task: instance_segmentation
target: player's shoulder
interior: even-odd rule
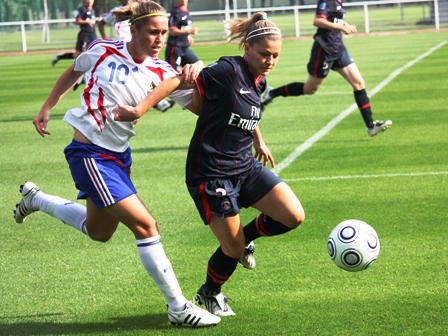
[[[112,48],[118,50],[118,51],[123,49],[124,47],[124,42],[120,40],[114,40],[116,41],[100,39],[97,39],[90,43],[86,50],[89,51],[93,51],[101,49],[110,48]]]

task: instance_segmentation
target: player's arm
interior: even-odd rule
[[[195,87],[195,83],[186,83],[183,76],[177,76],[166,79],[160,84],[136,106],[134,107],[118,104],[118,106],[114,119],[120,121],[133,121],[142,117],[145,113],[159,102],[170,94],[177,89],[190,89]]]
[[[275,162],[273,157],[269,149],[266,145],[263,139],[260,131],[258,125],[254,130],[253,136],[254,134],[253,145],[255,152],[254,157],[259,161],[265,166],[266,166],[268,162],[271,162],[271,165],[273,169],[275,166]]]
[[[316,15],[314,19],[313,25],[318,28],[330,30],[339,30],[345,34],[350,35],[348,34],[356,33],[356,26],[348,25],[345,21],[341,24],[328,21],[326,17],[321,15]]]
[[[50,116],[50,109],[56,105],[78,80],[80,76],[82,76],[84,72],[74,70],[74,65],[71,65],[59,78],[55,84],[52,90],[44,103],[39,113],[33,121],[35,127],[37,132],[43,137],[47,134],[49,135],[51,133],[46,129]]]
[[[175,26],[171,26],[169,30],[170,35],[175,36],[188,35],[192,34],[193,35],[197,35],[199,31],[199,28],[194,28],[182,30]]]
[[[98,27],[100,34],[102,38],[103,39],[107,39],[107,36],[105,30],[105,25],[107,24],[103,18],[98,22]]]

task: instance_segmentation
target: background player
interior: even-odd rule
[[[90,71],[89,81],[81,99],[82,108],[68,110],[63,119],[74,128],[74,139],[64,150],[75,185],[80,191],[78,198],[86,198],[86,206],[44,193],[32,182],[25,183],[21,188],[22,198],[14,211],[16,223],[22,223],[32,212],[40,210],[76,229],[95,241],[106,242],[112,237],[121,221],[134,235],[141,262],[164,296],[168,305],[168,319],[175,324],[187,323],[197,327],[219,324],[220,319],[190,302],[183,295],[170,262],[164,252],[157,223],[140,198],[130,178],[132,160],[129,140],[134,134],[134,122],[119,123],[113,120],[117,103],[135,105],[147,95],[150,88],[158,85],[166,78],[178,75],[166,62],[158,60],[157,56],[161,49],[168,29],[168,21],[165,9],[154,1],[134,0],[128,5],[114,12],[117,21],[130,20],[132,38],[130,42],[98,40],[90,45],[60,77],[33,122],[38,133],[43,137],[50,134],[47,128],[51,110],[84,72]],[[170,96],[185,108],[191,101],[191,91],[177,91]],[[194,76],[200,71],[192,66],[187,69]]]
[[[94,8],[93,9],[94,0],[84,0],[84,5],[78,9],[77,14],[75,20],[75,24],[79,25],[80,29],[78,35],[74,53],[66,53],[55,56],[52,61],[52,66],[55,66],[60,60],[65,59],[76,59],[87,47],[90,43],[97,39],[95,29],[95,25],[97,21]]]
[[[304,213],[301,203],[287,184],[265,167],[269,160],[274,167],[272,155],[262,139],[258,124],[262,116],[260,96],[266,85],[266,77],[277,63],[282,43],[281,33],[274,23],[266,19],[266,13],[258,12],[249,19],[236,18],[228,23],[229,39],[241,38],[240,48],[244,48],[244,56],[223,57],[202,70],[192,86],[182,84],[178,87],[193,87],[193,106],[199,115],[195,130],[189,146],[186,168],[186,184],[204,223],[213,231],[220,245],[208,261],[206,281],[198,290],[196,299],[205,305],[212,314],[223,316],[234,315],[221,288],[231,276],[240,262],[248,269],[255,268],[253,250],[245,248],[254,240],[262,236],[273,236],[286,233],[298,227],[304,221]],[[179,85],[180,78],[170,78],[165,81],[136,107],[120,106],[116,116],[116,120],[133,120],[144,114],[152,105]],[[252,207],[262,212],[243,228],[239,214],[242,207]],[[252,152],[252,145],[255,149],[255,157]]]
[[[194,41],[190,34],[196,35],[199,31],[199,28],[192,28],[192,20],[188,8],[188,0],[179,0],[170,13],[169,26],[169,35],[165,52],[165,59],[176,71],[187,64],[192,64],[200,61],[200,59],[190,48]]]
[[[384,122],[379,120],[375,121],[373,119],[370,101],[365,90],[365,83],[358,68],[349,54],[342,40],[342,33],[348,35],[356,33],[356,26],[350,25],[344,20],[346,12],[342,5],[342,0],[319,0],[313,25],[318,28],[314,36],[314,43],[312,47],[310,59],[307,67],[309,75],[308,79],[306,83],[298,82],[288,84],[274,89],[269,86],[262,96],[262,101],[263,107],[270,103],[275,98],[279,96],[299,96],[305,94],[315,94],[328,75],[330,69],[338,72],[352,87],[354,91],[354,98],[359,108],[367,129],[368,135],[373,136],[389,128],[393,123],[389,120]]]

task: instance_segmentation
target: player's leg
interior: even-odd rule
[[[196,297],[200,304],[204,304],[207,308],[209,312],[219,316],[230,316],[235,314],[227,304],[228,298],[222,292],[221,288],[234,272],[244,251],[244,234],[242,229],[239,215],[228,217],[221,219],[216,215],[212,215],[209,226],[219,241],[220,246],[210,258],[208,263],[206,281],[198,290]]]
[[[357,66],[353,61],[345,47],[344,48],[341,57],[335,64],[336,70],[353,88],[355,100],[366,126],[369,135],[373,136],[389,128],[392,124],[391,120],[384,121],[374,121],[372,114],[371,103],[365,89],[365,82]]]

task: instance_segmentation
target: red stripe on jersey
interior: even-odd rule
[[[207,223],[209,224],[211,219],[212,214],[211,213],[210,208],[205,192],[205,182],[201,184],[199,188],[199,192],[202,202],[206,218]]]
[[[322,18],[327,19],[327,15],[325,14],[317,14],[316,13],[315,18]]]
[[[91,71],[91,74],[89,82],[84,91],[83,96],[89,113],[95,120],[100,131],[102,131],[102,125],[100,121],[96,116],[92,108],[90,96],[90,92],[95,84],[97,84],[97,80],[98,79],[94,80],[94,75],[99,65],[108,57],[112,55],[117,55],[127,60],[127,57],[123,54],[114,48],[107,45],[102,45],[106,50],[104,54],[100,57]],[[99,96],[98,107],[100,111],[103,118],[103,123],[107,122],[106,121],[106,116],[104,110],[101,110],[100,105],[102,108],[104,99],[104,94],[102,94],[102,90],[100,87],[99,92]]]
[[[98,104],[97,104],[103,120],[103,123],[106,123],[107,114],[104,105],[104,97],[105,97],[103,89],[100,87],[99,86],[99,91]]]
[[[198,89],[200,95],[202,99],[205,99],[205,93],[201,82],[199,78],[199,75],[195,80],[196,85]]]
[[[314,67],[312,76],[315,77],[317,77],[318,67],[321,56],[321,55],[323,48],[319,45],[318,51],[315,64]]]
[[[371,106],[370,102],[365,104],[364,105],[359,107],[360,110],[362,110]]]
[[[163,74],[169,72],[163,69],[164,68],[156,67],[146,66],[146,68],[150,70],[152,72],[158,75],[161,81],[165,80]]]

